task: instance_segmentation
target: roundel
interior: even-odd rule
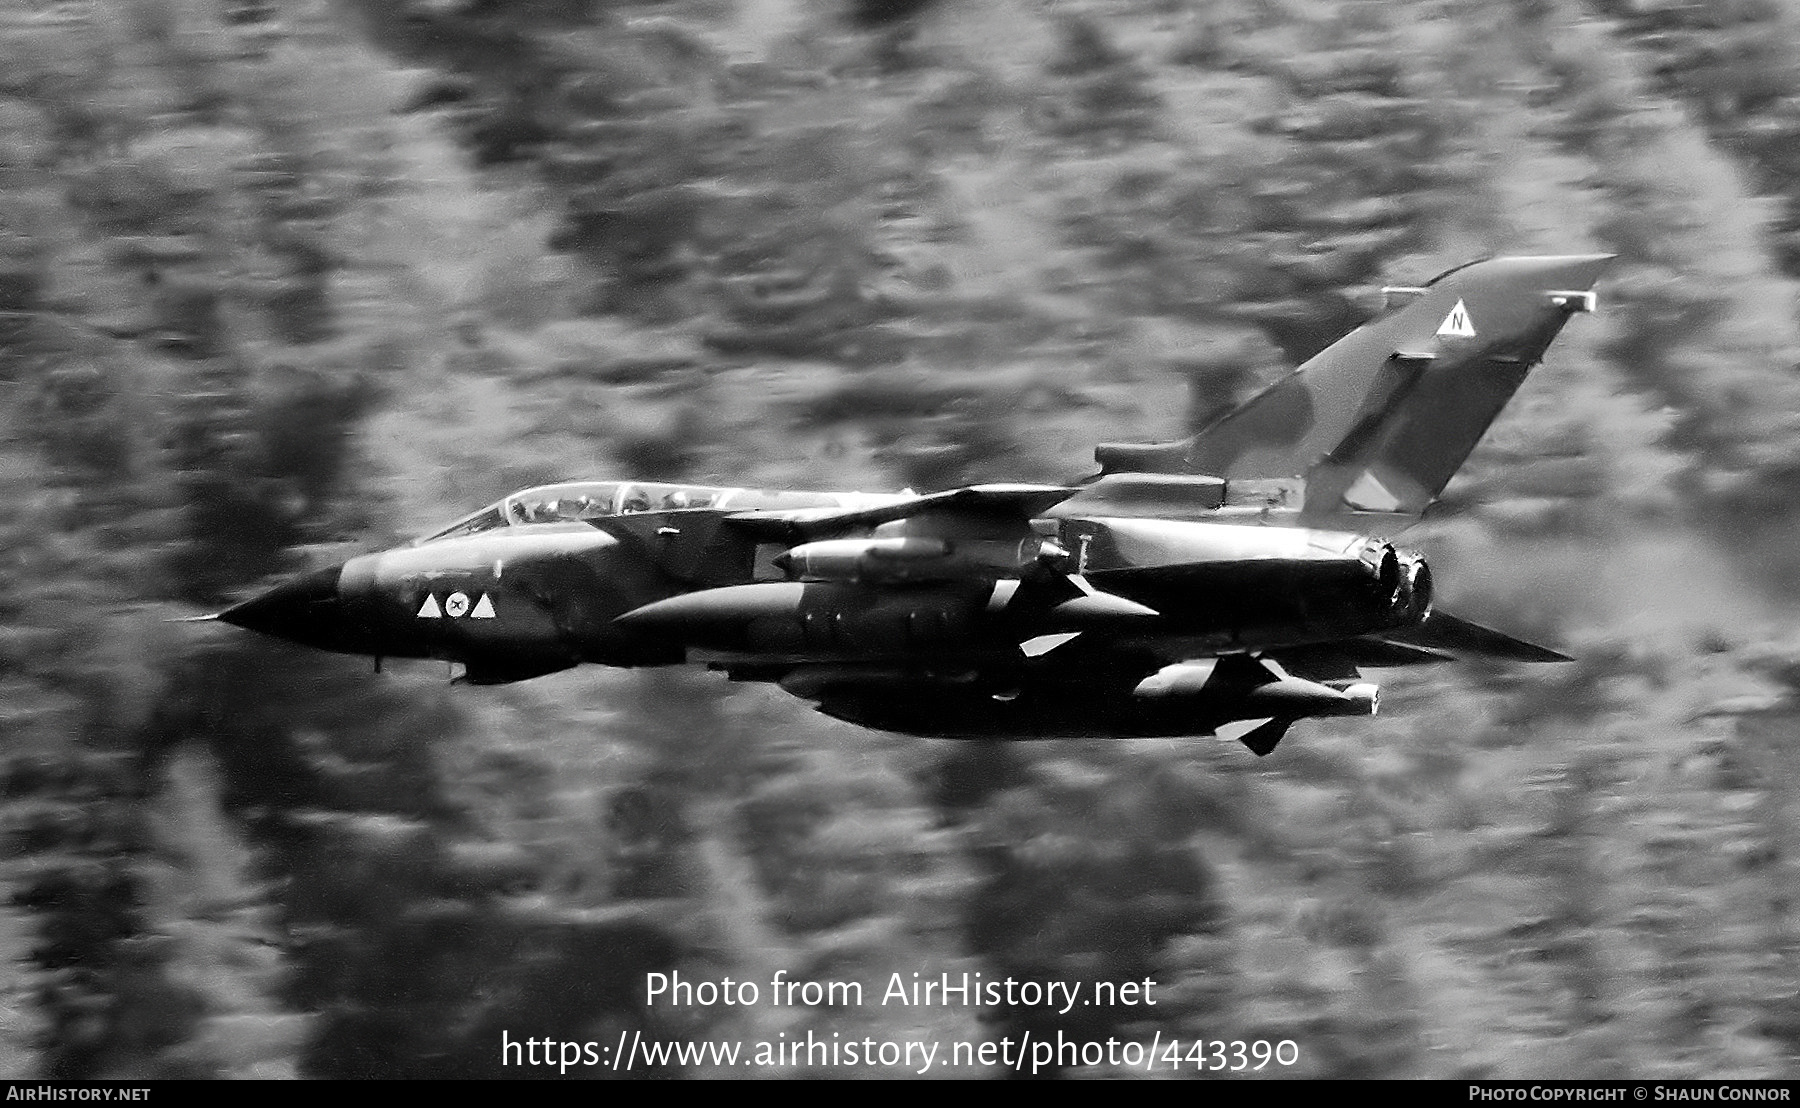
[[[463,592],[454,592],[447,597],[444,604],[444,613],[451,618],[459,618],[464,616],[468,613],[470,605],[468,597]]]

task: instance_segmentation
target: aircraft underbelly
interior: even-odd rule
[[[1229,720],[1244,718],[1224,706],[1150,702],[1119,696],[1084,698],[1037,692],[961,690],[936,687],[926,696],[921,690],[839,691],[818,701],[822,713],[861,726],[917,736],[967,740],[996,739],[1020,741],[1068,738],[1121,738],[1208,735]]]

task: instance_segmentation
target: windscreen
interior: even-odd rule
[[[507,526],[508,520],[501,503],[496,503],[480,510],[438,531],[417,540],[421,543],[466,536]]]

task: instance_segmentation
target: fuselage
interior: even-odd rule
[[[516,680],[585,663],[636,667],[698,661],[725,667],[867,664],[936,667],[1005,663],[1019,658],[1021,645],[1051,635],[1176,638],[1199,654],[1255,650],[1375,633],[1421,619],[1429,602],[1421,561],[1378,539],[1347,532],[1182,520],[1087,516],[1013,520],[928,512],[853,530],[824,542],[795,542],[733,525],[738,513],[777,510],[861,510],[904,501],[913,495],[776,491],[657,483],[591,482],[526,489],[406,546],[361,556],[283,586],[224,612],[226,621],[328,650],[384,657],[461,661],[475,683]],[[1032,568],[1047,564],[1086,584],[1088,595],[1037,594]]]

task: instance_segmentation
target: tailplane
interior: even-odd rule
[[[1116,474],[1205,474],[1230,482],[1304,481],[1302,519],[1371,515],[1416,518],[1441,492],[1572,314],[1594,310],[1593,287],[1612,255],[1498,257],[1452,269],[1423,287],[1386,290],[1395,307],[1312,358],[1291,374],[1184,441],[1150,445],[1104,444],[1095,451],[1104,478]]]
[[[1454,655],[1464,655],[1509,661],[1536,663],[1568,662],[1574,659],[1547,647],[1517,639],[1497,630],[1456,617],[1442,611],[1433,611],[1421,624],[1384,636],[1388,639],[1434,651],[1447,651]]]

